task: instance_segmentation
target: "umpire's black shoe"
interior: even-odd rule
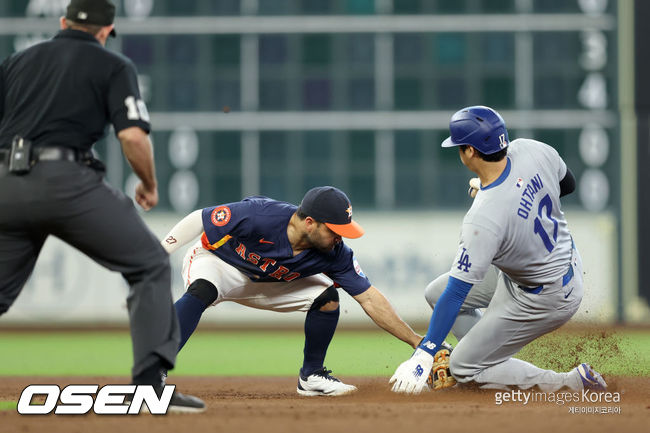
[[[174,390],[168,406],[167,413],[200,413],[206,411],[206,404],[200,399],[190,395],[183,394]],[[140,413],[150,413],[146,403],[144,401],[138,412]],[[127,394],[124,400],[124,402],[128,404],[132,402],[133,394]],[[159,397],[162,393],[163,387],[154,387]]]
[[[205,403],[200,399],[191,395],[187,395],[174,391],[168,410],[168,413],[199,413],[205,411],[206,407]],[[168,373],[167,369],[160,369],[161,386],[165,387]]]
[[[200,413],[206,411],[206,406],[204,402],[200,399],[196,397],[190,395],[186,395],[175,391],[171,399],[168,409],[168,413]]]

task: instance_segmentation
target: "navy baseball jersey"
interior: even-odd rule
[[[245,274],[254,282],[267,282],[290,281],[321,273],[325,274],[352,296],[360,294],[369,288],[371,284],[361,270],[350,248],[342,242],[336,245],[332,251],[327,253],[312,249],[305,250],[295,256],[287,235],[288,224],[298,206],[260,196],[248,197],[241,201],[202,209],[202,215],[204,232],[202,236],[203,247]]]

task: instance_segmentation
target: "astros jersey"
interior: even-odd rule
[[[295,257],[287,235],[288,224],[297,207],[291,204],[259,196],[245,198],[243,201],[203,209],[202,213],[204,232],[202,239],[203,246],[224,261],[247,275],[252,281],[266,282],[290,281],[316,274],[324,273],[351,295],[357,295],[368,289],[371,284],[365,276],[354,258],[352,250],[341,241],[330,253],[321,252],[315,249],[304,250]]]
[[[567,273],[571,257],[572,241],[565,218],[560,206],[560,183],[568,169],[556,150],[543,143],[528,139],[518,139],[510,142],[505,170],[495,182],[480,189],[463,221],[459,249],[450,275],[463,281],[474,284],[481,282],[485,276],[490,264],[494,264],[518,284],[529,287],[552,283]]]

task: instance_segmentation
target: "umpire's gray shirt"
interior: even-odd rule
[[[572,242],[566,221],[560,205],[560,181],[566,174],[568,168],[555,149],[541,142],[528,139],[516,139],[509,144],[506,168],[500,177],[490,185],[482,186],[463,221],[459,250],[449,275],[475,285],[483,280],[491,264],[495,265],[517,283],[524,286],[533,287],[554,282],[566,273],[570,263]]]

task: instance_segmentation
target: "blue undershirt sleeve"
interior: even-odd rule
[[[454,323],[462,305],[473,285],[450,276],[446,288],[438,300],[434,308],[430,321],[428,331],[421,343],[419,347],[433,356],[441,348],[441,344],[450,331]]]

